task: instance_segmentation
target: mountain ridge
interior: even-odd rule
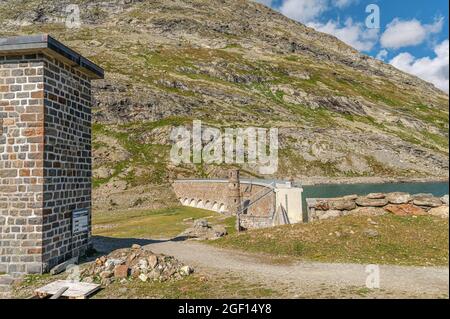
[[[0,4],[0,36],[39,33],[49,33],[106,69],[106,80],[94,83],[94,142],[95,184],[99,192],[107,194],[148,185],[165,185],[177,177],[221,177],[229,166],[223,165],[196,165],[174,166],[169,160],[170,141],[169,135],[172,128],[179,125],[190,127],[193,119],[201,119],[207,127],[278,127],[280,134],[280,164],[278,173],[268,178],[323,179],[376,177],[381,178],[448,178],[448,95],[427,82],[359,52],[334,37],[314,30],[258,3],[242,0],[216,0],[60,1],[56,4],[44,1],[2,0]],[[67,29],[64,25],[66,5],[79,4],[82,24],[79,29]],[[244,174],[260,177],[255,166],[243,165]]]

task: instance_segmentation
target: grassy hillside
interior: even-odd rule
[[[327,220],[314,223],[283,226],[270,229],[248,231],[244,233],[231,235],[210,243],[225,248],[242,249],[244,246],[246,251],[262,253],[278,256],[287,256],[296,259],[326,262],[342,262],[368,264],[388,264],[430,266],[434,265],[448,266],[449,256],[449,229],[448,220],[426,216],[422,217],[400,217],[392,215],[374,217],[360,216],[348,216],[333,220]]]

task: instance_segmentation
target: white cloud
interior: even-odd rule
[[[288,17],[303,23],[313,22],[318,16],[327,10],[328,6],[328,0],[285,0],[279,9],[281,13]]]
[[[332,0],[332,4],[336,7],[337,7],[341,9],[349,6],[353,4],[358,2],[360,0]]]
[[[388,51],[384,49],[380,51],[379,52],[376,57],[376,59],[378,59],[382,61],[383,61],[387,58],[388,54]]]
[[[434,58],[427,57],[421,58],[417,58],[408,53],[401,53],[392,59],[389,63],[397,68],[406,72],[417,76],[420,78],[432,83],[437,87],[446,92],[449,93],[449,40],[447,39],[435,47],[434,51],[436,55]]]
[[[356,23],[350,18],[348,18],[342,27],[339,22],[331,20],[325,24],[317,23],[309,23],[308,25],[312,27],[321,32],[331,34],[335,36],[342,41],[353,47],[358,50],[363,51],[370,51],[378,41],[378,29],[369,29],[365,27],[363,23]]]
[[[370,51],[378,41],[379,37],[379,33],[378,29],[368,29],[361,23],[356,23],[349,17],[342,26],[339,21],[330,20],[326,23],[319,22],[319,16],[332,7],[344,8],[360,0],[284,0],[279,8],[280,12],[292,19],[299,21],[319,31],[333,35],[342,41],[348,44],[358,50],[363,51]],[[257,0],[261,2],[266,0]]]
[[[443,27],[444,19],[442,18],[436,19],[433,24],[423,24],[419,21],[415,19],[405,21],[395,18],[392,22],[388,24],[386,30],[381,37],[381,44],[384,48],[397,49],[404,47],[418,45],[424,42],[429,35],[440,32]]]

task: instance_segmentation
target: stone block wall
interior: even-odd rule
[[[43,213],[43,260],[47,267],[52,267],[66,260],[83,254],[90,244],[90,231],[79,234],[72,234],[72,212],[81,209],[91,209],[91,87],[90,80],[86,75],[55,59],[47,57],[44,61],[44,89],[45,119],[44,123],[45,135],[44,170],[45,179],[43,193],[44,200]]]
[[[0,56],[0,266],[0,272],[16,274],[25,273],[42,273],[59,263],[72,257],[81,255],[90,245],[90,231],[79,234],[72,235],[72,217],[73,211],[81,208],[88,209],[90,220],[91,198],[91,93],[90,78],[59,60],[43,54],[13,56],[13,55]]]
[[[257,216],[241,215],[240,223],[242,228],[245,229],[259,229],[273,227],[273,221],[272,216],[267,216],[263,217]]]
[[[44,63],[42,55],[24,55],[16,56],[0,57],[0,272],[13,273],[41,273],[42,267],[43,194],[44,184],[43,172],[44,130],[44,114],[43,77]]]

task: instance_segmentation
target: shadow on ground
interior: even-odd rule
[[[180,236],[169,239],[147,239],[125,238],[118,238],[99,236],[93,236],[92,240],[94,248],[99,254],[103,255],[108,254],[113,251],[119,249],[126,248],[130,248],[133,244],[137,244],[141,246],[144,246],[157,243],[170,242],[180,241],[184,241],[190,238],[186,236]]]

